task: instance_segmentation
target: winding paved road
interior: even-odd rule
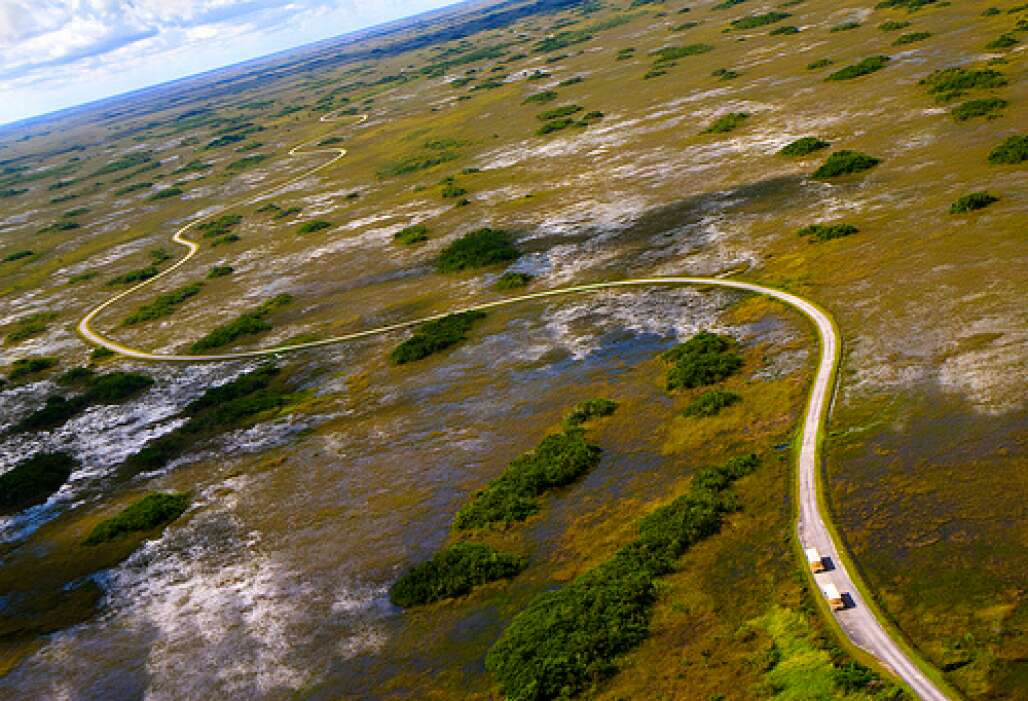
[[[126,296],[169,274],[189,261],[198,250],[198,245],[184,236],[191,228],[239,204],[237,203],[195,219],[176,231],[172,240],[188,249],[187,255],[158,275],[112,297],[87,313],[78,325],[78,331],[88,341],[128,357],[149,361],[180,362],[213,362],[260,357],[347,342],[412,327],[456,312],[491,309],[549,298],[624,288],[663,286],[713,286],[750,292],[774,298],[798,310],[814,324],[819,335],[820,355],[815,380],[810,393],[802,430],[802,441],[797,463],[800,496],[797,535],[802,548],[815,547],[833,567],[813,576],[820,586],[831,581],[849,600],[850,605],[834,616],[842,630],[852,642],[876,658],[910,686],[924,701],[947,701],[945,696],[883,627],[864,600],[839,556],[840,548],[826,524],[829,515],[821,512],[818,497],[820,461],[819,440],[826,423],[834,388],[841,341],[837,328],[829,315],[810,301],[782,290],[736,279],[684,276],[638,278],[553,289],[496,300],[417,319],[315,341],[240,352],[207,355],[163,354],[128,347],[92,329],[92,322],[98,314]],[[290,155],[334,153],[331,160],[246,201],[252,202],[330,166],[346,155],[346,149],[303,150],[307,142],[289,151]],[[335,121],[334,113],[323,117],[321,121]],[[365,121],[368,115],[359,115],[357,123]]]

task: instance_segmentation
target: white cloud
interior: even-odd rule
[[[0,91],[10,98],[0,103],[0,123],[58,109],[267,54],[449,4],[454,0],[0,0]]]

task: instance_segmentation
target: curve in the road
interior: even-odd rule
[[[902,679],[925,701],[943,701],[947,698],[884,627],[863,598],[840,556],[841,549],[827,524],[830,515],[821,512],[819,501],[820,438],[827,421],[842,340],[831,317],[813,302],[783,290],[743,280],[712,277],[682,276],[636,278],[560,288],[506,298],[416,319],[314,341],[232,353],[201,355],[156,353],[129,347],[106,337],[92,328],[92,322],[98,314],[126,296],[169,274],[189,261],[198,250],[198,245],[184,236],[190,229],[231,207],[226,207],[194,219],[174,233],[173,241],[187,248],[187,255],[158,275],[110,298],[87,313],[78,325],[79,333],[87,340],[124,356],[149,361],[178,362],[204,362],[236,360],[274,355],[346,342],[408,328],[458,312],[491,309],[555,297],[623,288],[688,285],[721,287],[759,294],[778,300],[799,311],[815,325],[819,336],[820,354],[816,375],[806,408],[797,463],[800,496],[797,533],[801,548],[814,547],[834,565],[830,570],[814,575],[819,584],[830,582],[851,598],[853,605],[835,615],[837,623],[853,643],[877,659]],[[334,153],[331,160],[269,190],[273,192],[330,166],[346,155],[346,149],[302,150],[307,143],[289,150],[289,154]],[[260,200],[266,193],[246,198],[250,201]],[[333,115],[326,115],[320,121],[334,121]],[[365,121],[368,115],[360,115],[358,123]]]

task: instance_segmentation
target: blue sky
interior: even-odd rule
[[[10,122],[208,70],[451,4],[456,0],[0,0],[0,123]]]

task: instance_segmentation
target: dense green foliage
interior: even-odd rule
[[[950,214],[959,214],[982,209],[999,200],[999,198],[983,191],[978,191],[962,196],[953,202],[949,210]]]
[[[535,131],[536,135],[542,136],[563,130],[575,124],[575,120],[567,117],[554,119],[545,123]]]
[[[536,93],[527,97],[523,100],[523,104],[543,104],[554,100],[559,96],[556,92],[551,90],[547,90],[542,92]]]
[[[995,147],[990,153],[988,157],[989,164],[1018,164],[1028,160],[1028,135],[1013,135]]]
[[[888,32],[900,30],[910,26],[912,22],[906,21],[899,21],[891,20],[885,22],[879,26],[880,30]]]
[[[42,372],[55,366],[58,362],[57,358],[48,356],[35,356],[37,357],[22,358],[14,360],[12,364],[12,368],[8,375],[9,379],[14,380],[19,379]]]
[[[213,238],[227,234],[244,219],[240,214],[223,214],[214,219],[195,225],[195,229],[201,232],[203,238]]]
[[[441,253],[437,262],[437,269],[442,273],[458,272],[466,269],[482,267],[508,262],[519,257],[520,253],[506,231],[487,228],[481,228],[465,235],[448,245]]]
[[[774,29],[769,32],[769,35],[773,36],[792,35],[800,33],[800,31],[798,27],[791,25],[786,25]]]
[[[107,283],[110,286],[119,285],[132,284],[144,281],[156,276],[159,272],[156,266],[151,265],[141,269],[129,271],[110,279]]]
[[[172,186],[158,191],[151,195],[149,199],[152,200],[161,200],[179,196],[179,195],[183,194],[184,190],[177,186]]]
[[[791,16],[788,12],[772,11],[766,13],[749,16],[730,21],[731,28],[739,30],[744,30],[751,29],[779,22]]]
[[[304,223],[298,228],[297,233],[301,235],[321,231],[332,226],[330,222],[324,220],[316,219]]]
[[[539,510],[538,497],[548,490],[570,484],[598,463],[600,452],[598,447],[587,443],[581,429],[548,436],[533,450],[514,459],[499,477],[491,482],[458,511],[454,524],[455,528],[462,530],[485,527],[495,523],[507,524],[524,520]]]
[[[791,157],[800,157],[830,147],[831,143],[812,136],[807,136],[796,140],[783,147],[779,152],[780,155]]]
[[[932,36],[930,32],[913,32],[900,35],[893,43],[894,46],[901,46],[925,40]]]
[[[691,401],[683,412],[683,416],[704,417],[716,415],[723,409],[738,403],[741,399],[740,395],[734,392],[722,390],[713,390],[704,393]]]
[[[124,319],[123,325],[132,325],[170,315],[174,312],[175,308],[200,292],[203,283],[196,282],[160,295],[153,301],[142,305],[134,312]]]
[[[15,322],[14,329],[8,332],[5,338],[6,343],[15,343],[40,334],[46,331],[48,327],[48,322],[54,320],[58,315],[54,312],[39,312],[29,315]]]
[[[1020,42],[1012,33],[1003,33],[985,45],[985,48],[990,50],[1010,48],[1020,43]]]
[[[182,493],[154,493],[146,496],[127,507],[116,515],[97,524],[84,542],[88,545],[97,545],[115,540],[129,534],[150,531],[172,522],[184,513],[189,503],[189,495]]]
[[[831,178],[864,171],[874,167],[881,162],[878,158],[850,150],[841,150],[831,154],[826,160],[813,174],[813,178]]]
[[[215,265],[210,268],[206,276],[208,279],[212,279],[229,275],[234,272],[234,267],[227,265]]]
[[[389,592],[390,599],[395,605],[407,608],[467,594],[476,586],[501,579],[514,577],[527,566],[527,560],[521,556],[496,550],[484,544],[462,542],[440,551],[430,560],[413,567],[394,583]]]
[[[875,72],[885,67],[891,59],[888,56],[881,55],[866,58],[856,63],[832,73],[825,78],[826,81],[837,81],[853,79],[859,77]]]
[[[1007,85],[1007,79],[1001,72],[991,69],[967,69],[956,67],[937,70],[919,81],[919,85],[926,86],[927,91],[936,97],[937,101],[944,102],[966,94],[968,90],[994,89]]]
[[[121,196],[133,193],[134,192],[151,188],[154,184],[149,181],[141,181],[116,190],[114,193],[117,196]]]
[[[733,112],[721,116],[714,120],[702,133],[723,133],[731,131],[740,126],[748,119],[749,114],[744,112]]]
[[[652,52],[651,55],[655,56],[658,63],[666,63],[689,56],[705,53],[713,50],[713,45],[698,43],[680,47],[665,47]]]
[[[853,225],[842,223],[834,224],[813,224],[803,227],[798,231],[798,235],[808,237],[813,241],[826,241],[844,237],[857,233],[859,229]]]
[[[849,31],[858,28],[862,26],[859,22],[855,21],[847,21],[834,26],[829,30],[832,34],[833,33],[845,31]]]
[[[259,153],[243,157],[230,163],[226,166],[226,170],[232,172],[237,172],[253,166],[265,160],[268,156],[265,154],[259,154]]]
[[[514,619],[486,657],[486,666],[495,676],[505,697],[511,701],[532,701],[546,699],[567,699],[617,671],[616,658],[637,646],[648,636],[651,610],[658,596],[655,579],[672,571],[676,560],[692,545],[720,531],[723,512],[731,510],[733,501],[721,495],[735,480],[753,471],[758,463],[755,454],[730,460],[724,467],[705,468],[694,476],[691,491],[640,520],[637,539],[617,551],[613,557],[557,590],[540,594]]]
[[[45,502],[50,496],[59,490],[79,464],[70,454],[62,452],[38,453],[17,463],[14,467],[0,475],[0,510],[15,510]]]
[[[415,224],[403,228],[394,235],[394,241],[406,245],[412,245],[424,241],[428,239],[428,227],[423,224]]]
[[[615,412],[618,406],[618,402],[603,398],[597,398],[577,403],[563,421],[565,430],[570,430],[581,426],[592,419],[609,416]]]
[[[30,257],[34,255],[34,251],[26,249],[12,252],[5,255],[2,260],[4,262],[11,262]]]
[[[958,122],[966,121],[978,117],[984,117],[991,119],[998,117],[1000,111],[1008,105],[1007,101],[1003,99],[994,97],[992,98],[977,99],[966,101],[951,110],[950,114]]]
[[[496,290],[503,291],[525,287],[534,279],[532,275],[522,272],[506,272],[498,279],[495,285]]]
[[[392,364],[399,365],[419,360],[446,349],[466,339],[468,333],[475,322],[485,317],[486,313],[477,310],[447,315],[439,319],[422,324],[415,331],[412,336],[401,343],[389,354]]]
[[[25,417],[15,425],[14,430],[22,432],[27,431],[48,430],[59,426],[91,406],[101,404],[114,404],[127,401],[153,386],[153,380],[148,376],[138,373],[118,372],[97,376],[86,369],[80,368],[82,372],[69,371],[59,378],[62,384],[83,384],[86,388],[82,394],[68,399],[58,394],[48,397],[43,407]],[[75,372],[76,378],[70,376]]]
[[[199,353],[230,344],[244,336],[257,334],[272,329],[271,324],[266,321],[265,317],[276,309],[289,304],[292,300],[291,295],[283,294],[275,297],[253,310],[245,312],[234,320],[218,327],[191,345],[190,350],[194,353]]]
[[[915,12],[924,6],[936,3],[939,0],[882,0],[875,5],[876,9],[892,9],[905,8],[909,12]]]
[[[743,359],[735,351],[736,344],[733,338],[704,331],[702,331],[690,339],[669,349],[661,354],[662,359],[670,366],[667,373],[666,388],[670,391],[681,388],[693,388],[713,384],[731,376],[743,366]]]
[[[567,117],[584,109],[578,105],[570,104],[557,107],[543,112],[537,115],[537,118],[542,121],[547,121],[563,117]]]

